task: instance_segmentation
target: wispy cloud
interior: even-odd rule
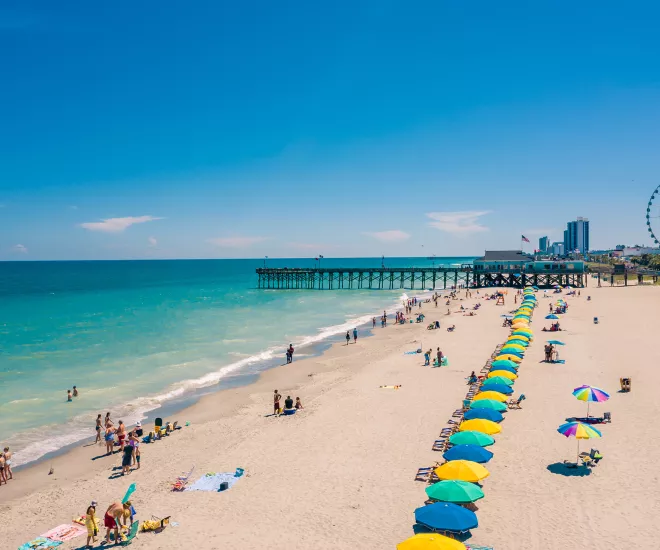
[[[156,247],[158,243],[157,239],[154,237],[152,236],[148,238],[148,240],[149,246],[154,247]]]
[[[132,225],[163,219],[162,217],[146,216],[140,216],[138,217],[133,217],[113,218],[105,219],[99,222],[89,222],[80,224],[80,227],[91,231],[95,231],[111,233],[117,233],[123,231]]]
[[[435,221],[429,222],[429,226],[448,233],[463,235],[474,233],[490,231],[488,227],[481,225],[480,220],[481,217],[490,213],[490,211],[459,211],[457,212],[435,212],[427,213],[426,216]]]
[[[237,248],[244,248],[269,239],[266,237],[256,236],[252,237],[244,236],[234,236],[232,237],[224,237],[208,239],[208,242],[218,247]]]
[[[411,237],[411,235],[403,231],[399,230],[386,230],[388,231],[374,232],[365,232],[364,234],[374,238],[383,242],[393,243],[405,241]]]
[[[11,250],[16,253],[21,254],[25,254],[29,253],[27,247],[21,244],[17,244],[13,246]]]

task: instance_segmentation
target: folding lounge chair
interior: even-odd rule
[[[428,482],[434,474],[434,467],[423,467],[419,468],[415,478],[415,482],[416,481]]]
[[[521,394],[519,398],[516,400],[508,400],[507,405],[508,409],[522,409],[521,404],[522,401],[526,398],[524,394]]]

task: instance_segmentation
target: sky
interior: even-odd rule
[[[582,215],[590,219],[592,248],[649,243],[645,217],[647,201],[660,181],[660,34],[656,29],[660,8],[655,2],[445,1],[241,1],[16,1],[0,1],[0,260],[56,260],[79,259],[405,256],[479,255],[486,249],[518,249],[524,234],[534,247],[542,235],[561,241],[566,222]]]

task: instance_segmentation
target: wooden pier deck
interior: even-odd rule
[[[459,267],[448,267],[336,268],[257,268],[258,289],[306,289],[310,290],[363,289],[391,290],[398,289],[420,290],[429,289],[507,287],[521,288],[527,285],[533,285],[542,288],[550,288],[555,285],[583,287],[586,281],[585,273],[525,273],[503,272],[483,272],[475,271],[470,263]]]

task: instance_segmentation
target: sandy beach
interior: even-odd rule
[[[49,462],[16,473],[16,480],[0,488],[3,548],[12,549],[83,513],[91,500],[99,501],[98,516],[134,482],[138,487],[132,499],[140,519],[170,516],[177,524],[158,534],[140,534],[133,545],[146,549],[191,547],[257,549],[273,545],[296,549],[388,549],[413,534],[413,510],[425,503],[424,483],[414,481],[418,467],[432,465],[442,457],[430,447],[466,393],[465,379],[473,369],[478,372],[494,350],[509,335],[499,316],[515,307],[510,292],[505,308],[479,299],[474,291],[471,298],[452,302],[451,311],[483,302],[477,316],[445,315],[447,307],[424,304],[425,323],[374,329],[374,335],[347,346],[338,344],[319,357],[303,359],[264,373],[254,385],[212,394],[170,420],[190,421],[191,425],[156,443],[142,446],[142,468],[123,478],[117,476],[121,456],[105,457],[101,446],[88,444],[53,460],[54,474],[48,476]],[[568,298],[569,310],[562,322],[562,364],[542,364],[544,336],[541,330],[548,300],[539,297],[539,310],[534,319],[535,340],[525,358],[514,392],[527,394],[521,410],[508,412],[492,449],[496,456],[486,465],[492,475],[484,481],[485,498],[479,502],[479,525],[469,542],[501,549],[569,549],[624,548],[653,544],[652,520],[660,513],[660,503],[652,496],[660,483],[654,466],[660,443],[648,435],[648,422],[653,418],[659,377],[653,367],[660,355],[654,347],[655,309],[660,301],[660,289],[652,287],[582,289],[582,298]],[[560,436],[555,429],[569,417],[586,414],[586,404],[576,400],[570,392],[582,383],[601,387],[613,395],[606,404],[592,404],[591,413],[612,412],[613,423],[602,426],[603,436],[595,445],[605,457],[593,470],[567,470],[561,462],[575,457],[576,441]],[[175,477],[195,466],[194,479],[208,472],[232,472],[239,466],[246,473],[228,492],[170,492]],[[272,417],[272,392],[276,387],[283,396],[300,396],[306,409],[291,417]],[[424,368],[422,355],[405,355],[406,351],[439,347],[449,359],[448,367]],[[621,376],[632,377],[632,393],[617,393]],[[84,546],[84,536],[59,546],[64,550]],[[428,332],[426,325],[437,318],[443,329]],[[401,385],[400,389],[380,389],[384,385]],[[454,333],[444,330],[455,323]]]

